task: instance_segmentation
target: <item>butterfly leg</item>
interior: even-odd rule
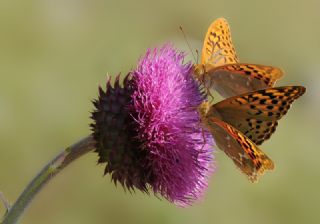
[[[206,92],[207,96],[208,96],[212,99],[210,99],[210,103],[212,103],[214,99],[214,97],[211,92],[209,88],[206,88]]]
[[[202,147],[200,151],[203,151],[204,148],[207,143],[206,140],[205,136],[205,132],[203,128],[202,129],[202,135],[203,143]]]

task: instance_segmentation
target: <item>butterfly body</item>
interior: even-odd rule
[[[230,29],[227,21],[223,18],[219,18],[212,23],[209,28],[206,35],[203,46],[201,58],[201,63],[194,66],[194,77],[204,85],[206,89],[214,89],[225,98],[238,95],[244,93],[274,86],[275,82],[283,76],[282,70],[276,67],[245,63],[240,63],[234,47],[232,43]]]
[[[203,102],[198,109],[200,115],[201,121],[205,128],[211,132],[218,147],[228,155],[239,169],[248,176],[249,179],[254,182],[267,170],[272,170],[274,167],[272,160],[264,153],[257,146],[270,137],[274,132],[278,124],[278,120],[286,114],[294,100],[295,100],[305,93],[305,88],[301,86],[284,86],[265,89],[246,93],[226,99],[210,106],[208,102]]]

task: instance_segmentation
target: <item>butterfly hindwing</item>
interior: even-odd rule
[[[278,68],[270,66],[250,64],[240,63],[236,64],[230,64],[224,65],[217,67],[207,66],[209,69],[206,70],[206,74],[204,77],[204,84],[207,89],[212,88],[216,90],[219,94],[226,98],[257,90],[263,89],[274,86],[275,82],[283,76],[283,72]]]
[[[247,136],[249,138],[256,144],[260,145],[264,141],[269,138],[276,128],[278,120],[287,113],[293,101],[305,93],[305,87],[299,86],[285,86],[283,87],[278,87],[265,89],[247,93],[226,99],[214,105],[213,106],[208,113],[214,114],[224,121],[231,125]]]
[[[255,182],[257,181],[258,177],[262,175],[267,170],[272,170],[274,167],[272,160],[253,143],[249,138],[244,135],[239,131],[230,125],[218,119],[214,118],[209,118],[206,126],[208,127],[212,134],[218,147],[228,155],[232,159],[235,164],[243,173],[247,175],[250,181]]]
[[[202,51],[201,64],[211,64],[215,66],[218,66],[226,64],[236,63],[240,62],[236,54],[231,38],[231,34],[229,25],[224,18],[219,18],[212,23],[209,28],[205,37],[203,46]]]

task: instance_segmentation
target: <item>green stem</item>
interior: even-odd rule
[[[91,135],[87,137],[78,142],[71,146],[65,149],[60,153],[51,161],[38,173],[21,194],[17,200],[5,215],[3,220],[0,224],[13,224],[17,222],[27,207],[35,196],[45,185],[49,181],[64,168],[72,162],[83,155],[93,150],[95,143]]]

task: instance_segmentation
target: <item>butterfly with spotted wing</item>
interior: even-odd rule
[[[278,68],[270,66],[244,63],[240,63],[231,39],[230,27],[224,18],[219,18],[212,23],[209,28],[205,37],[202,50],[201,59],[201,63],[194,66],[194,72],[195,78],[199,80],[205,87],[208,90],[212,88],[225,98],[256,90],[263,89],[274,86],[275,82],[283,76],[282,70]]]
[[[211,105],[206,101],[201,104],[198,109],[201,118],[201,122],[205,128],[209,130],[213,136],[218,147],[228,155],[242,172],[247,175],[250,181],[256,182],[261,175],[267,170],[271,170],[275,167],[273,161],[261,150],[257,146],[270,137],[275,130],[279,119],[286,114],[294,100],[295,100],[305,93],[305,87],[299,86],[284,86],[255,91],[243,94],[226,99],[213,105]]]

